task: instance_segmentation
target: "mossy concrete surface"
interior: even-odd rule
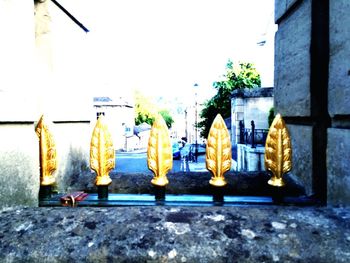
[[[216,262],[350,262],[350,208],[306,208],[269,206],[251,207],[244,206],[230,207],[171,207],[157,206],[153,207],[76,208],[13,208],[0,211],[0,262]]]

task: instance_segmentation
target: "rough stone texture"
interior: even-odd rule
[[[279,28],[276,34],[275,57],[275,82],[274,99],[275,111],[280,113],[284,116],[310,116],[310,62],[310,40],[311,28],[311,1],[303,1],[301,5],[289,16],[279,24]]]
[[[331,204],[350,204],[350,162],[350,130],[346,129],[328,129],[328,138],[327,161],[328,183],[327,187],[328,189],[328,202]]]
[[[39,171],[39,155],[38,140],[35,133],[33,124],[0,124],[0,191],[0,207],[12,206],[16,205],[37,206],[38,202],[39,181],[40,176]]]
[[[14,208],[0,212],[0,262],[171,262],[313,262],[350,262],[350,210],[346,208],[333,208],[257,207],[163,207],[152,207],[85,208]]]
[[[312,195],[312,127],[308,126],[296,125],[287,125],[291,137],[292,151],[292,163],[293,161],[292,172],[296,177],[295,179],[299,179],[304,187],[307,195]]]
[[[350,33],[350,28],[345,25],[350,25],[350,19],[349,15],[350,9],[350,2],[346,0],[339,0],[337,1],[330,1],[330,53],[329,76],[329,89],[328,93],[329,103],[329,112],[331,116],[350,114],[350,47],[349,43]]]
[[[279,20],[290,8],[293,4],[301,0],[276,0],[275,3],[275,21]]]

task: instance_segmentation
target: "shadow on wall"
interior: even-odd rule
[[[95,174],[91,170],[89,166],[89,157],[87,153],[80,148],[74,148],[70,145],[69,151],[67,155],[67,161],[66,166],[64,170],[62,178],[57,178],[58,186],[58,192],[69,192],[76,191],[93,187],[94,183]]]

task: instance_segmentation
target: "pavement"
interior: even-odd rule
[[[207,172],[205,158],[205,154],[202,154],[197,156],[197,162],[192,161],[188,161],[188,159],[183,158],[180,160],[174,160],[174,167],[176,167],[174,171],[178,171],[191,172]],[[127,151],[118,151],[117,154],[117,160],[120,156],[122,159],[124,155],[131,159],[143,156],[140,154],[144,154],[147,153],[147,149],[137,149],[139,150]],[[231,170],[236,170],[236,163],[233,159],[232,166]],[[183,156],[185,155],[182,150],[181,155]]]
[[[207,171],[205,161],[205,155],[201,155],[197,157],[197,162],[188,162],[189,166],[189,171],[194,172],[203,172]]]

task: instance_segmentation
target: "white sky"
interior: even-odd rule
[[[218,80],[225,71],[225,65],[228,60],[254,62],[262,74],[263,86],[273,86],[273,37],[275,30],[273,23],[274,0],[117,0],[105,0],[101,1],[85,0],[58,0],[91,31],[84,36],[85,48],[83,56],[88,56],[89,66],[83,64],[82,68],[88,73],[89,83],[98,83],[99,89],[107,91],[139,89],[152,95],[179,96],[192,93],[194,82],[199,84],[198,94],[210,94],[212,82]],[[259,47],[256,43],[262,40],[269,40],[265,47]]]

